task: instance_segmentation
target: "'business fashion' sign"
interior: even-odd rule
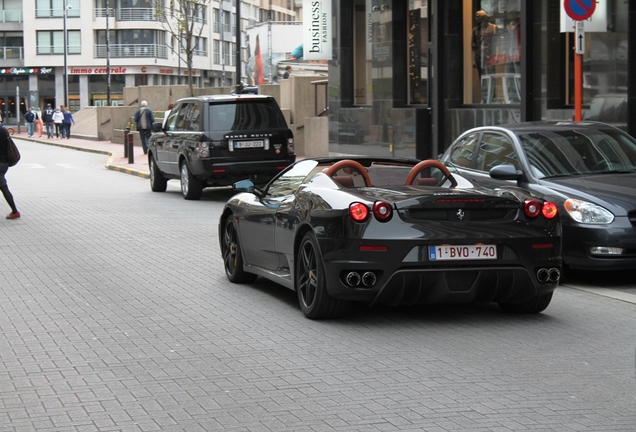
[[[304,28],[303,47],[304,60],[331,60],[332,56],[332,0],[303,0],[303,24]]]

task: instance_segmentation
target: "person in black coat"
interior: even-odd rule
[[[7,149],[9,138],[9,132],[2,126],[0,126],[0,189],[5,199],[11,208],[11,212],[6,217],[6,219],[16,219],[20,218],[20,214],[15,204],[13,196],[9,189],[5,176],[8,170],[9,166],[6,159],[7,153]]]

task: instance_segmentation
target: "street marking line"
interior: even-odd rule
[[[587,292],[605,297],[614,299],[634,304],[636,304],[636,294],[624,293],[626,292],[612,290],[607,288],[597,288],[585,287],[573,285],[564,285],[567,287]]]

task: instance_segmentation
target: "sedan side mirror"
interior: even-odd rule
[[[518,183],[522,180],[523,174],[521,170],[517,170],[512,164],[502,164],[492,168],[490,171],[490,177],[497,180],[514,180],[518,182]]]

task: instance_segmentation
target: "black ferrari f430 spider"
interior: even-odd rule
[[[439,161],[396,158],[351,157],[347,158],[314,158],[297,161],[260,190],[249,180],[237,182],[233,187],[238,193],[227,202],[219,222],[220,247],[227,278],[234,283],[251,282],[259,275],[296,291],[302,312],[311,320],[344,316],[352,302],[395,305],[408,304],[495,302],[505,311],[520,313],[539,313],[549,305],[560,277],[561,257],[561,229],[556,206],[513,186],[486,190],[451,172]],[[501,179],[512,178],[517,174],[504,166],[490,174]]]

